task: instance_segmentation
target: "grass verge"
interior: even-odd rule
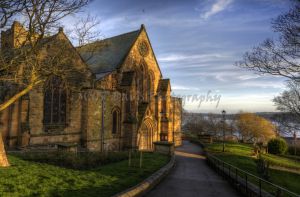
[[[252,157],[253,153],[253,149],[251,145],[236,143],[226,143],[225,147],[225,153],[222,152],[222,143],[213,143],[215,144],[210,144],[205,147],[206,151],[216,156],[220,159],[252,174],[258,176],[256,162],[255,163],[256,158]],[[300,194],[300,189],[299,185],[300,181],[300,174],[289,172],[284,170],[270,169],[270,179],[269,181],[280,186],[285,188],[293,192]],[[264,154],[263,157],[270,162],[271,165],[282,167],[289,169],[289,168],[300,172],[300,163],[294,160],[274,155],[268,154]]]
[[[0,196],[18,197],[41,196],[45,197],[56,196],[70,196],[74,197],[78,196],[82,197],[87,196],[110,196],[135,185],[143,180],[165,165],[169,161],[169,157],[164,155],[153,153],[143,153],[143,167],[128,167],[128,160],[125,160],[87,170],[77,170],[38,162],[28,161],[16,156],[9,155],[9,160],[12,166],[8,168],[0,168]],[[133,158],[132,161],[133,166],[138,166],[139,160],[138,158]]]

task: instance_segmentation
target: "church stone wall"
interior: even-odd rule
[[[134,78],[134,87],[132,87],[130,92],[131,98],[131,107],[132,115],[137,118],[136,120],[138,123],[140,116],[138,113],[138,109],[140,102],[140,98],[145,98],[145,93],[149,89],[146,79],[150,74],[152,78],[151,83],[150,101],[147,99],[149,106],[149,116],[152,116],[157,124],[152,128],[158,137],[161,129],[160,118],[161,114],[160,112],[162,103],[158,102],[157,91],[159,81],[162,77],[161,72],[157,63],[149,41],[147,35],[145,31],[142,31],[136,41],[122,65],[120,70],[120,74],[118,77],[118,81],[120,81],[122,77],[122,73],[128,71],[133,71],[137,72],[140,68],[142,64],[145,66],[145,75],[143,83],[146,88],[142,94],[136,87],[136,83],[135,82],[139,80]],[[125,131],[125,138],[130,138],[130,140],[124,139],[125,145],[127,147],[135,147],[137,142],[137,124],[128,122],[124,123]],[[139,44],[142,42],[146,42],[148,46],[148,51],[147,55],[142,56],[139,50]],[[138,74],[135,74],[137,78],[142,77]]]
[[[8,107],[8,108],[4,110],[1,112],[0,113],[0,133],[2,134],[2,138],[4,142],[7,142],[7,138],[9,135],[9,115],[10,107]]]
[[[85,134],[84,139],[86,143],[86,149],[93,151],[106,151],[119,150],[122,146],[122,138],[121,127],[116,134],[112,134],[112,111],[116,109],[120,111],[120,116],[122,119],[122,94],[117,91],[93,90],[92,89],[85,92],[86,97],[86,101],[84,101],[85,114],[84,131]],[[102,114],[104,115],[102,120]]]
[[[174,140],[176,145],[181,145],[181,103],[180,99],[170,98],[170,87],[167,92],[162,93],[158,88],[162,75],[157,62],[145,29],[142,27],[140,34],[128,55],[118,69],[105,75],[92,75],[85,66],[81,59],[72,46],[66,51],[66,56],[73,60],[71,64],[75,69],[84,71],[83,75],[72,77],[75,82],[82,82],[83,92],[81,93],[68,92],[66,112],[66,127],[59,130],[51,131],[45,131],[43,121],[44,117],[44,93],[43,85],[38,86],[28,94],[28,99],[16,103],[2,113],[1,122],[8,123],[0,127],[3,136],[10,139],[9,143],[14,146],[18,143],[18,139],[24,131],[30,132],[30,145],[44,145],[53,144],[61,142],[75,142],[81,144],[89,150],[94,151],[116,151],[125,148],[137,147],[137,139],[139,127],[144,124],[146,132],[151,131],[152,141],[160,140],[160,135],[163,130],[170,141]],[[122,77],[122,73],[128,71],[136,71],[135,77],[130,87],[120,87]],[[119,112],[119,128],[117,133],[112,134],[112,113],[115,109]],[[66,41],[69,43],[63,32],[59,32],[58,37],[58,43]],[[130,109],[126,111],[126,93],[130,95]],[[141,43],[145,44],[149,51],[145,54],[141,53]],[[145,75],[142,82],[139,70],[143,64]],[[11,41],[10,37],[5,35],[10,32],[4,32],[2,39],[6,37],[7,41]],[[51,54],[44,50],[41,54],[41,58]],[[94,76],[101,80],[95,81],[93,89],[91,88],[92,80],[94,83]],[[144,88],[142,93],[139,91],[141,80]],[[147,96],[149,87],[151,87],[150,101]],[[150,86],[146,79],[151,77]],[[9,43],[14,46],[17,43]],[[145,123],[146,117],[149,121]]]
[[[29,118],[30,134],[33,135],[43,134],[43,110],[44,98],[42,86],[40,86],[35,89],[32,90],[29,94]]]
[[[150,42],[149,42],[145,31],[142,31],[140,35],[129,53],[122,66],[122,71],[133,71],[137,69],[139,69],[138,68],[142,62],[145,62],[147,66],[147,73],[148,75],[151,71],[153,73],[154,77],[152,84],[154,85],[153,90],[154,95],[157,91],[158,83],[162,76],[158,65],[156,61],[155,56],[150,47]],[[142,41],[146,41],[148,45],[149,49],[149,54],[144,57],[141,56],[138,48],[138,44]]]
[[[96,83],[96,87],[97,89],[110,90],[116,90],[117,86],[117,77],[115,72],[113,72],[111,73],[106,75],[101,78],[101,80],[98,80]]]
[[[174,120],[173,118],[174,124],[174,140],[175,146],[180,146],[182,144],[181,133],[182,114],[182,100],[179,98],[174,98],[173,96],[174,116]]]
[[[20,131],[20,125],[19,120],[20,116],[19,111],[20,113],[20,101],[18,100],[10,106],[5,110],[1,112],[0,123],[1,123],[0,127],[0,131],[4,140],[5,140],[7,146],[17,146],[18,142],[18,135]]]
[[[34,145],[51,144],[62,142],[71,143],[79,143],[81,135],[81,110],[82,112],[80,97],[80,93],[74,93],[70,92],[68,96],[67,103],[67,122],[66,127],[58,130],[46,132],[44,126],[43,122],[44,114],[44,95],[42,86],[40,86],[29,93],[29,117],[30,139],[30,145]]]
[[[28,33],[24,28],[19,22],[15,21],[12,25],[12,28],[7,30],[8,31],[2,31],[1,34],[1,45],[3,49],[6,48],[17,48],[21,46],[26,42]]]

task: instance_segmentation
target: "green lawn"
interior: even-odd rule
[[[249,172],[254,175],[259,176],[256,165],[255,158],[251,155],[253,155],[253,149],[251,145],[235,143],[226,143],[225,153],[222,152],[222,143],[215,143],[206,146],[206,150],[219,158],[224,161],[238,167],[239,168]],[[300,194],[300,174],[299,174],[289,172],[280,170],[270,169],[270,182],[274,183],[288,189],[289,190],[294,192]],[[300,163],[295,160],[269,154],[264,154],[262,157],[269,161],[271,165],[287,168],[288,169],[299,170],[300,173]]]
[[[3,197],[7,196],[11,197],[20,196],[24,197],[29,196],[70,196],[74,197],[79,196],[110,196],[125,189],[135,185],[156,171],[163,166],[169,161],[169,157],[163,155],[152,153],[143,153],[143,168],[133,167],[128,167],[128,160],[117,162],[88,170],[76,170],[38,162],[27,161],[15,156],[9,155],[9,160],[12,166],[8,168],[0,168],[0,196]],[[135,158],[132,163],[138,165],[139,160]]]

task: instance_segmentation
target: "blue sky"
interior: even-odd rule
[[[288,0],[188,0],[150,0],[138,0],[108,1],[96,0],[80,15],[90,13],[101,20],[99,27],[104,37],[109,37],[130,31],[138,29],[141,24],[145,24],[164,77],[171,79],[173,94],[177,96],[182,96],[185,102],[185,109],[200,112],[219,112],[224,109],[230,112],[236,112],[241,110],[253,112],[258,111],[274,111],[275,109],[271,99],[284,89],[284,78],[269,76],[261,76],[249,71],[234,66],[234,62],[240,60],[243,53],[262,42],[265,38],[276,37],[271,28],[271,19],[288,10],[291,5]]]

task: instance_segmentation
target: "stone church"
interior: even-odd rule
[[[92,151],[117,151],[132,148],[137,148],[141,150],[154,150],[153,142],[162,141],[173,142],[176,146],[181,145],[181,122],[182,106],[181,99],[172,97],[170,80],[164,78],[157,61],[144,25],[139,28],[141,29],[109,38],[76,48],[71,43],[61,27],[56,35],[51,36],[52,40],[68,43],[69,48],[65,50],[66,54],[71,54],[74,68],[86,68],[84,85],[79,92],[72,91],[63,87],[64,85],[58,77],[52,76],[43,84],[39,85],[0,114],[0,129],[6,148],[55,146],[60,143],[69,144],[75,144],[82,148]],[[14,36],[17,31],[26,31],[19,22],[14,22],[11,28],[1,33],[1,47],[18,47]],[[93,52],[87,49],[94,45],[100,46]],[[79,81],[83,78],[75,78]]]

